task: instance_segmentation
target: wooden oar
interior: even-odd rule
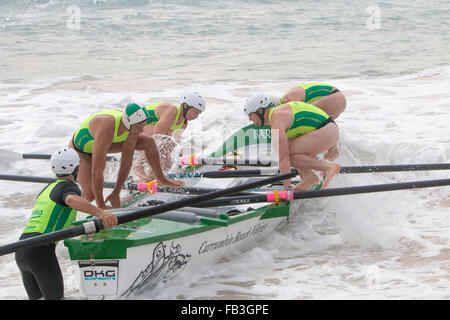
[[[274,182],[292,178],[298,174],[296,170],[291,172],[292,173],[280,175],[251,182],[221,190],[200,195],[171,202],[154,207],[141,209],[132,212],[128,212],[117,215],[118,224],[121,224],[162,213],[178,209],[187,206],[193,206],[200,203],[229,195],[235,193],[269,184]],[[92,221],[84,223],[81,225],[38,236],[8,244],[0,247],[0,256],[14,252],[21,248],[30,247],[54,242],[82,235],[96,233],[106,228],[102,220],[95,218]]]
[[[336,188],[331,188],[319,190],[310,190],[290,192],[288,197],[283,201],[292,200],[325,197],[369,193],[391,191],[410,189],[447,186],[450,186],[450,179],[439,179],[437,180],[430,180],[396,183],[360,186]],[[236,205],[256,203],[273,202],[274,197],[274,193],[270,192],[271,193],[257,195],[220,198],[195,205],[195,207],[212,207],[221,206]]]

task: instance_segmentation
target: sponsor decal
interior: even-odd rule
[[[84,280],[116,280],[117,274],[117,270],[115,269],[105,269],[101,270],[95,269],[91,269],[93,270],[83,270],[83,274]]]
[[[204,241],[200,246],[198,251],[199,255],[207,253],[236,243],[246,239],[250,237],[253,237],[260,233],[264,232],[268,225],[268,223],[261,222],[255,225],[253,225],[247,230],[238,231],[236,234],[227,234],[225,239],[209,243],[210,242]]]

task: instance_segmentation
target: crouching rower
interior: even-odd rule
[[[184,94],[180,106],[165,102],[154,102],[144,107],[148,114],[147,125],[143,128],[143,133],[149,135],[161,142],[159,147],[161,160],[163,159],[162,169],[166,174],[172,166],[173,161],[172,156],[176,145],[179,141],[184,131],[188,126],[188,122],[197,119],[200,114],[205,110],[206,104],[202,96],[197,92],[188,92]],[[147,170],[145,160],[142,154],[133,164],[133,172],[141,178],[146,181],[155,179],[155,174],[151,170]]]
[[[105,208],[108,200],[114,209],[121,207],[120,198],[120,192],[130,172],[133,161],[134,150],[144,150],[148,162],[153,169],[159,184],[177,188],[184,186],[184,182],[165,178],[162,170],[157,146],[151,137],[142,133],[148,118],[147,111],[134,103],[127,105],[124,111],[114,110],[101,111],[84,120],[74,135],[70,143],[70,147],[74,148],[80,157],[79,181],[82,187],[83,197],[90,201],[95,200],[98,207]],[[103,173],[106,166],[107,153],[121,153],[121,161],[115,186],[110,195],[104,200],[103,193],[104,177]]]
[[[274,105],[275,106],[295,101],[301,101],[315,106],[319,108],[332,118],[336,120],[346,107],[346,99],[343,93],[338,89],[332,85],[328,84],[314,83],[307,83],[298,85],[290,89],[286,94],[281,97],[270,96],[269,98]],[[325,156],[325,159],[331,161],[335,160],[340,155],[336,144],[330,148]]]
[[[297,168],[302,180],[292,189],[297,190],[305,190],[319,182],[319,178],[312,170],[322,171],[325,175],[322,189],[327,187],[334,175],[340,171],[341,165],[317,160],[317,155],[326,151],[337,143],[339,136],[338,129],[333,119],[322,110],[313,105],[298,101],[286,103],[275,107],[266,95],[259,93],[249,97],[244,106],[244,112],[256,126],[270,125],[272,132],[272,137],[278,137],[278,141],[272,140],[272,144],[278,142],[279,154],[279,166],[281,175],[290,172],[291,166]],[[290,185],[290,180],[284,180],[283,184],[286,191]]]
[[[346,107],[346,99],[343,93],[339,89],[329,84],[307,83],[298,85],[290,89],[286,94],[281,97],[275,97],[273,96],[269,97],[274,106],[294,101],[301,101],[316,106],[324,111],[332,118],[336,120]]]
[[[76,217],[77,211],[82,211],[100,218],[107,228],[115,226],[118,222],[115,215],[93,205],[81,196],[81,191],[75,183],[79,166],[79,157],[73,149],[67,147],[56,150],[52,155],[50,161],[53,173],[57,175],[57,180],[44,188],[38,196],[30,218],[20,238],[22,240],[59,230],[69,228]],[[51,243],[17,250],[15,256],[16,262],[20,270],[25,289],[30,300],[44,298],[48,300],[61,300],[64,296],[64,286],[62,274],[55,251],[56,247],[55,243]]]

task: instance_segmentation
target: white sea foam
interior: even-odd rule
[[[335,197],[305,201],[289,224],[251,250],[232,256],[198,274],[186,276],[165,285],[165,289],[142,293],[138,299],[213,298],[318,299],[449,299],[448,260],[448,246],[450,235],[449,213],[450,201],[448,187]],[[204,154],[212,152],[227,135],[249,123],[241,109],[243,102],[252,92],[263,91],[272,94],[281,94],[297,83],[293,81],[192,83],[184,83],[177,80],[166,80],[165,86],[159,86],[148,79],[133,79],[136,90],[127,87],[127,81],[99,78],[65,79],[0,84],[0,128],[1,148],[22,153],[51,153],[56,147],[67,144],[73,132],[85,117],[97,111],[135,101],[142,104],[163,99],[178,102],[182,93],[189,89],[196,89],[207,99],[208,108],[197,120],[192,122],[182,137],[182,145],[190,146],[192,136],[204,142]],[[341,131],[341,147],[343,154],[337,161],[344,165],[425,163],[450,162],[448,127],[450,117],[449,68],[441,68],[395,77],[323,80],[334,84],[349,97],[347,109],[337,121]],[[21,233],[36,196],[43,186],[39,184],[0,181],[0,226],[3,244],[15,241]],[[337,187],[444,178],[448,175],[443,171],[430,172],[340,175],[333,180],[330,187]],[[0,299],[27,299],[12,254],[0,258]],[[23,160],[8,164],[0,163],[2,173],[51,176],[47,160]],[[57,251],[66,280],[66,296],[82,299],[66,249],[60,244]]]

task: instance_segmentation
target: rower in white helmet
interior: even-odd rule
[[[302,179],[292,190],[306,190],[320,181],[313,171],[321,171],[325,174],[322,189],[327,187],[331,180],[342,168],[339,164],[325,162],[317,159],[317,155],[328,150],[338,142],[339,132],[334,120],[318,107],[299,101],[289,102],[275,107],[266,94],[259,93],[251,96],[245,103],[243,111],[256,126],[271,125],[272,135],[272,144],[278,143],[280,174],[290,173],[291,167],[297,168]],[[283,181],[283,185],[286,190],[290,187],[290,179]],[[273,139],[278,136],[278,140]]]
[[[129,103],[123,112],[119,110],[107,110],[99,112],[85,119],[75,133],[70,143],[70,147],[76,150],[80,158],[79,182],[82,188],[83,196],[90,201],[95,200],[98,207],[105,208],[108,200],[114,209],[121,206],[120,199],[120,192],[130,172],[132,165],[135,150],[144,150],[146,158],[154,171],[159,184],[177,188],[184,186],[184,182],[166,178],[161,168],[161,163],[158,149],[153,139],[142,132],[147,122],[148,115],[145,109],[134,103]],[[121,162],[115,187],[110,195],[104,200],[103,193],[104,178],[103,173],[106,166],[107,153],[121,153]]]
[[[172,155],[176,145],[179,141],[183,132],[188,127],[188,122],[197,119],[200,114],[205,110],[206,104],[204,99],[197,91],[191,91],[183,94],[180,105],[176,105],[166,102],[154,102],[144,107],[148,115],[148,120],[143,132],[157,140],[162,161],[162,168],[164,172],[169,172],[173,162]],[[133,172],[146,182],[154,179],[155,175],[146,164],[144,157],[142,155],[133,163]]]
[[[78,210],[93,215],[101,219],[107,229],[117,225],[118,221],[115,215],[95,206],[81,196],[81,191],[76,184],[80,160],[76,152],[67,146],[56,150],[50,158],[50,164],[52,171],[56,176],[57,180],[47,185],[38,195],[35,204],[25,228],[20,237],[20,241],[52,232],[69,228],[76,217]],[[30,300],[40,299],[53,300],[59,300],[64,298],[64,284],[63,277],[55,251],[56,243],[48,243],[20,249],[16,251],[15,258],[21,274],[24,287]]]

